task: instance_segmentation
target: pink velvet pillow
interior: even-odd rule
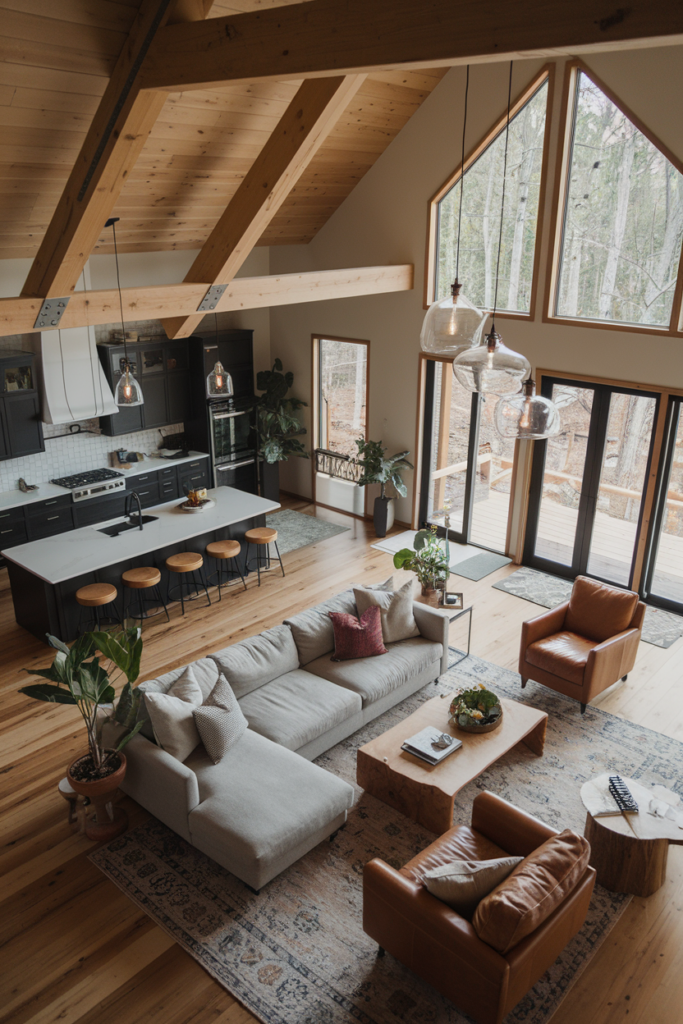
[[[332,661],[342,661],[370,657],[387,653],[383,640],[380,610],[379,606],[371,606],[358,618],[352,614],[336,612],[329,612],[333,627],[335,643],[335,651]]]

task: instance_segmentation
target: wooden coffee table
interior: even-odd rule
[[[512,700],[500,699],[504,712],[501,726],[488,734],[478,735],[461,731],[449,723],[449,707],[453,695],[430,699],[405,720],[359,749],[357,755],[357,782],[364,790],[439,835],[452,827],[454,798],[456,793],[517,744],[523,743],[539,757],[543,753],[547,721],[546,713]],[[401,749],[401,743],[428,725],[461,739],[463,746],[439,765],[432,766]]]

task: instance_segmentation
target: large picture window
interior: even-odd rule
[[[576,70],[571,135],[555,314],[561,317],[668,328],[670,323],[683,236],[683,175],[582,69]]]
[[[505,209],[503,224],[498,296],[499,308],[504,311],[529,313],[531,309],[534,262],[542,172],[548,96],[548,79],[545,74],[523,99],[510,122]],[[505,124],[504,119],[477,150],[465,167],[461,230],[459,275],[465,295],[483,309],[491,309],[493,305],[499,239],[505,141]],[[438,200],[435,281],[435,299],[446,297],[455,278],[458,214],[463,177],[459,177]]]

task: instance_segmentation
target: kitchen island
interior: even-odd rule
[[[190,513],[182,511],[178,499],[145,509],[144,515],[155,517],[154,521],[144,523],[143,529],[129,529],[115,537],[101,531],[107,526],[125,521],[122,517],[4,550],[2,554],[7,560],[16,621],[42,641],[48,632],[67,642],[76,638],[81,610],[75,599],[75,592],[81,587],[96,582],[113,584],[122,596],[121,574],[129,569],[141,566],[156,566],[162,573],[161,585],[165,595],[168,582],[165,559],[179,551],[194,551],[204,555],[207,544],[217,540],[232,539],[242,540],[247,529],[266,525],[265,514],[280,507],[278,503],[232,488],[220,487],[207,492],[216,505],[200,512]],[[244,570],[246,550],[245,544],[238,561]]]

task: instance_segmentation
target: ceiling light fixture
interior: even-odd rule
[[[140,384],[132,373],[127,351],[126,338],[118,258],[115,224],[121,219],[113,216],[106,221],[105,228],[111,227],[113,232],[114,249],[116,268],[117,284],[120,306],[122,331],[124,351],[124,361],[123,370],[116,387],[115,396],[115,402],[118,407],[125,407],[139,406],[144,404],[144,396]]]
[[[453,357],[465,347],[479,345],[486,314],[462,294],[462,284],[458,281],[462,210],[465,170],[465,140],[470,69],[468,64],[467,70],[463,124],[458,223],[456,250],[456,275],[448,297],[436,301],[431,304],[424,320],[420,338],[421,350],[434,355]]]
[[[229,397],[233,395],[234,391],[232,377],[224,368],[219,358],[215,364],[213,370],[207,375],[207,397]],[[218,348],[218,328],[217,313],[214,313],[215,321],[215,328],[216,348]]]
[[[496,405],[494,416],[496,429],[502,437],[530,440],[538,440],[557,435],[560,430],[560,416],[558,408],[555,403],[544,397],[536,394],[536,385],[533,379],[529,378],[523,382],[522,392],[514,395],[502,397]]]

